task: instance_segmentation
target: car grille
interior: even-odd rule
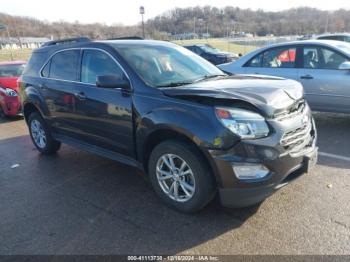
[[[310,119],[307,123],[291,131],[285,133],[282,138],[281,140],[281,144],[285,149],[291,153],[297,153],[302,152],[313,145],[313,142],[315,137],[315,133],[312,120]]]

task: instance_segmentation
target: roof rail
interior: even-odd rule
[[[57,40],[49,41],[47,42],[40,46],[43,47],[52,46],[57,45],[70,43],[87,42],[92,41],[87,37],[79,37],[75,38],[70,38]]]
[[[106,40],[145,40],[141,37],[135,36],[126,36],[128,37],[124,37],[110,38]]]

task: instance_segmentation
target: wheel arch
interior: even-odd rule
[[[189,135],[174,129],[166,128],[161,128],[154,131],[147,135],[147,136],[141,144],[142,146],[139,153],[139,159],[142,163],[145,172],[148,173],[148,164],[151,153],[156,146],[165,141],[170,140],[175,140],[183,142],[192,146],[195,148],[203,159],[208,165],[215,180],[217,184],[221,184],[221,180],[218,174],[218,172],[213,161],[211,159],[209,153],[205,149],[201,147],[199,143],[197,142],[191,137]]]
[[[36,104],[32,102],[27,102],[23,104],[23,114],[25,118],[25,121],[28,123],[29,116],[34,112],[36,112],[40,114],[42,117],[42,113],[38,106],[34,105]]]

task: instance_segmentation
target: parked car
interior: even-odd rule
[[[302,83],[305,91],[305,96],[312,110],[332,112],[350,113],[350,44],[343,42],[327,40],[308,40],[306,41],[301,41],[278,44],[262,48],[254,51],[244,56],[235,62],[221,65],[218,66],[223,70],[227,72],[239,74],[258,74],[282,77],[296,80]]]
[[[341,34],[327,34],[318,36],[316,39],[321,40],[334,40],[346,42],[350,43],[350,34],[343,33]]]
[[[234,61],[234,60],[238,59],[238,55],[236,54],[231,53],[227,52],[223,52],[207,44],[198,44],[196,45],[189,45],[183,46],[186,48],[190,50],[215,65]]]
[[[203,208],[218,191],[223,205],[232,207],[252,205],[263,200],[274,192],[314,166],[317,156],[315,125],[309,108],[303,97],[302,86],[296,81],[264,77],[228,76],[216,67],[187,49],[168,42],[145,40],[126,40],[94,41],[79,39],[53,41],[34,51],[23,75],[19,81],[25,117],[33,143],[42,154],[54,153],[60,148],[61,142],[140,168],[147,173],[156,193],[166,204],[183,212],[192,212]]]
[[[14,61],[10,62],[1,62],[0,65],[0,116],[13,116],[19,114],[21,111],[21,104],[19,100],[17,84],[17,80],[22,73],[26,62],[24,61]]]

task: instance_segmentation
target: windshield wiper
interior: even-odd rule
[[[174,87],[186,85],[192,84],[198,82],[203,81],[207,79],[223,76],[228,76],[225,74],[216,74],[214,75],[206,75],[202,77],[191,82],[192,81],[175,82],[168,83],[166,84],[158,85],[155,87]]]
[[[173,82],[165,84],[155,86],[158,87],[174,87],[186,85],[192,84],[194,82],[188,82],[190,81],[185,82],[186,81],[182,82]]]
[[[219,77],[222,76],[228,76],[225,74],[216,74],[212,75],[206,75],[194,81],[194,82],[198,82],[213,78]]]

